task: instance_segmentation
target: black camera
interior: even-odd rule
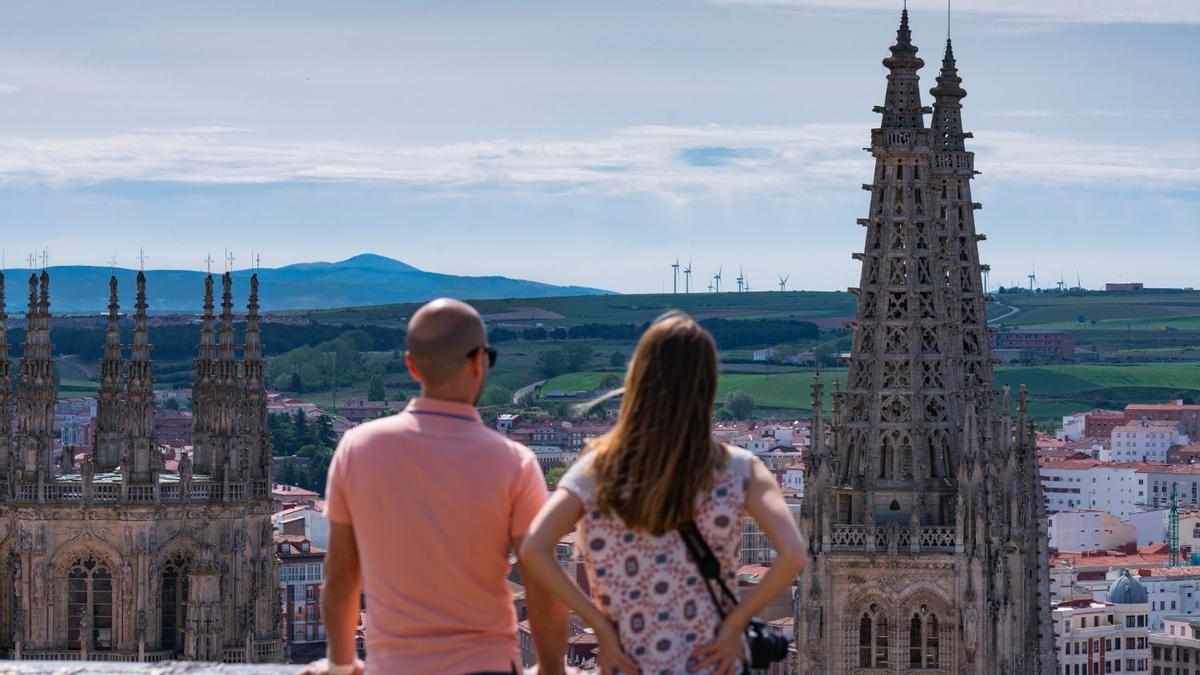
[[[765,622],[757,618],[753,618],[748,625],[746,631],[750,654],[751,666],[755,669],[766,669],[773,663],[783,661],[788,657],[789,640],[782,635],[767,631]]]

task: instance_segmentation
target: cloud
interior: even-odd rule
[[[984,113],[984,116],[997,117],[1024,118],[1053,118],[1088,116],[1097,117],[1159,119],[1179,117],[1182,113],[1174,110],[1069,110],[1017,109],[1005,111]]]
[[[335,141],[256,141],[247,134],[212,133],[211,128],[79,138],[0,138],[0,184],[12,187],[72,187],[118,183],[174,183],[208,185],[253,185],[302,182],[347,182],[392,184],[434,195],[489,190],[517,193],[613,195],[652,194],[678,204],[700,197],[766,196],[793,199],[826,199],[831,190],[870,179],[872,159],[861,150],[870,133],[865,124],[812,124],[797,126],[641,126],[621,128],[597,137],[501,139],[433,146],[386,146]],[[977,165],[993,180],[1039,185],[1050,184],[1142,190],[1200,190],[1200,143],[1179,141],[1153,145],[1097,143],[1020,132],[979,130],[971,147],[979,154]]]
[[[7,94],[12,94],[21,91],[21,87],[12,84],[6,83],[0,83],[0,95]]]
[[[985,14],[1036,20],[1072,23],[1200,24],[1200,3],[1190,0],[1058,0],[1049,3],[1044,0],[956,0],[953,9],[955,13]],[[716,4],[828,10],[897,10],[897,3],[893,0],[710,0]],[[944,12],[946,5],[942,0],[910,0],[908,9]]]

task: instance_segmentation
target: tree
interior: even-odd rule
[[[755,402],[753,398],[744,392],[740,391],[736,391],[729,394],[726,399],[725,406],[734,417],[739,420],[745,420],[752,417],[755,409]]]
[[[538,355],[537,362],[538,368],[543,377],[550,378],[554,377],[566,371],[567,363],[567,359],[562,349],[551,349],[543,351]]]
[[[336,447],[338,440],[337,435],[333,428],[332,419],[327,415],[322,414],[317,420],[315,425],[316,429],[315,433],[317,442],[324,447]]]
[[[290,391],[297,393],[304,393],[304,387],[302,378],[298,370],[292,372],[290,380]]]
[[[276,483],[286,485],[296,485],[302,480],[300,472],[292,461],[285,461],[282,467],[275,478]]]
[[[591,346],[585,343],[572,342],[563,347],[569,371],[576,371],[584,370],[594,354]]]
[[[609,363],[610,367],[620,369],[624,368],[626,364],[626,357],[624,353],[615,351],[609,355]]]
[[[171,410],[180,410],[180,405],[178,400],[174,397],[170,397],[165,400],[163,404],[163,408]]]
[[[480,400],[482,405],[490,406],[511,405],[513,394],[512,390],[500,385],[490,385],[485,390]]]
[[[378,375],[375,375],[370,378],[368,385],[368,391],[367,396],[369,401],[382,401],[386,400],[386,393],[382,377]]]
[[[613,389],[621,386],[622,382],[621,378],[617,374],[610,373],[603,376],[599,383],[599,388],[604,389]]]
[[[551,467],[545,474],[545,480],[548,486],[555,486],[565,473],[566,473],[567,469],[563,467]]]
[[[356,351],[362,352],[371,351],[374,347],[374,339],[365,330],[359,329],[342,332],[338,337],[349,342]]]

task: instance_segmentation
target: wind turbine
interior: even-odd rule
[[[745,292],[749,293],[751,290],[750,284],[748,278],[749,277],[744,277],[745,288]]]
[[[1062,293],[1065,287],[1065,283],[1061,269],[1060,270],[1060,278],[1057,284],[1059,292]]]
[[[1028,276],[1030,288],[1030,292],[1033,293],[1035,289],[1036,279],[1036,271],[1035,267],[1031,267],[1031,272]]]
[[[685,294],[690,293],[690,279],[692,272],[692,261],[693,260],[689,259],[689,263],[687,267],[683,271],[685,279]]]
[[[779,278],[779,289],[782,293],[786,290],[786,286],[787,282],[790,277],[790,274],[786,276],[781,275]]]
[[[1080,276],[1078,270],[1077,271],[1077,289],[1079,290],[1083,290],[1083,289]]]
[[[736,282],[738,287],[738,291],[739,293],[743,292],[744,282],[745,281],[744,276],[741,265],[739,265],[739,274],[736,278]]]
[[[723,267],[719,267],[718,272],[714,274],[715,292],[720,293],[720,284]]]
[[[673,270],[673,294],[677,294],[677,285],[679,273],[680,265],[677,257],[675,261],[671,266]]]

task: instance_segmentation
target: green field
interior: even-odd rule
[[[1039,418],[1052,418],[1102,405],[1120,408],[1129,403],[1161,401],[1182,393],[1200,397],[1200,362],[1171,364],[1106,365],[1002,367],[996,369],[997,386],[1010,385],[1015,393],[1022,383],[1029,389],[1033,416]],[[811,385],[815,371],[806,370],[786,373],[761,374],[722,372],[718,392],[718,401],[735,391],[742,391],[750,395],[764,414],[784,416],[811,412]],[[560,390],[569,392],[594,389],[606,373],[582,372],[562,375],[544,384],[543,391]],[[823,405],[829,410],[832,404],[830,396],[834,379],[845,385],[846,370],[823,370],[821,377],[826,385]]]
[[[542,324],[548,327],[567,326],[589,323],[644,323],[671,309],[681,309],[700,319],[709,318],[830,320],[835,321],[854,317],[855,297],[845,292],[788,291],[782,292],[661,294],[584,296],[471,301],[473,305],[491,322],[505,323]],[[402,327],[420,303],[288,312],[325,323],[365,323]]]

